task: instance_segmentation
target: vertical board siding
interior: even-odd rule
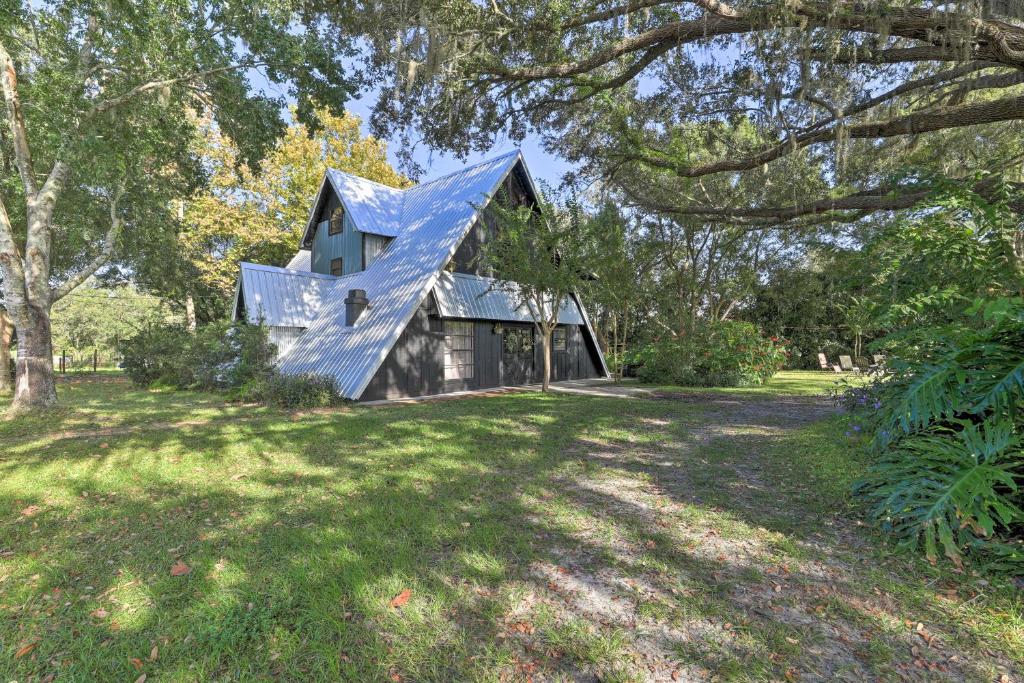
[[[363,393],[361,400],[376,400],[390,398],[412,397],[444,393],[444,336],[437,326],[432,325],[425,306],[420,306],[410,322],[370,381]]]
[[[322,224],[329,220],[332,213],[340,204],[338,198],[332,194],[317,219],[317,224],[322,226],[316,232],[313,239],[311,257],[312,271],[323,274],[330,274],[330,261],[339,257],[343,259],[343,268],[342,275],[357,273],[363,269],[362,238],[363,234],[356,229],[351,217],[346,210],[343,221],[343,230],[340,234],[330,235],[328,230]]]
[[[501,386],[502,336],[493,332],[494,322],[475,321],[474,374],[479,389]]]

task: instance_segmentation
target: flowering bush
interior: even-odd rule
[[[643,382],[689,386],[721,386],[726,387],[762,384],[780,369],[786,358],[785,342],[775,337],[764,338],[752,324],[744,322],[723,321],[703,324],[687,335],[658,341],[640,349],[630,361],[638,366],[637,374]]]

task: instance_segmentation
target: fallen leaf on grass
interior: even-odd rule
[[[411,589],[405,589],[396,596],[389,603],[391,607],[396,608],[400,607],[406,604],[411,597],[412,593]]]
[[[130,662],[136,670],[141,670],[143,666],[142,660],[138,658],[130,658]]]
[[[170,570],[170,574],[175,577],[180,576],[186,575],[191,572],[191,568],[181,560],[177,560],[172,566]]]
[[[103,608],[99,608],[89,613],[92,617],[100,619],[106,618],[108,616],[108,612]]]
[[[533,634],[535,630],[534,626],[527,622],[517,622],[509,624],[509,630],[525,634]]]
[[[19,511],[22,517],[31,517],[37,514],[42,510],[41,506],[35,505],[31,505]]]
[[[144,683],[147,679],[147,674],[143,672],[135,681],[135,683]]]
[[[158,646],[154,645],[149,656],[149,661],[153,662],[157,660],[159,655]]]
[[[800,641],[797,639],[789,637],[785,637],[786,642],[790,644],[795,645],[799,644]]]
[[[14,656],[15,659],[19,659],[25,656],[34,650],[38,645],[38,641],[34,641],[23,646],[17,650]]]

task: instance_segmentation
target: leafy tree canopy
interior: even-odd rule
[[[935,177],[962,178],[975,168],[1016,169],[1022,156],[1019,144],[1024,107],[1024,30],[1013,13],[1016,3],[855,2],[836,0],[759,3],[698,0],[588,0],[584,2],[410,0],[357,13],[344,4],[335,16],[358,21],[369,39],[368,75],[384,83],[373,120],[378,131],[402,129],[431,145],[461,152],[488,148],[498,134],[520,139],[537,130],[553,151],[588,162],[596,173],[615,182],[619,175],[662,170],[683,180],[736,174],[775,178],[785,192],[741,194],[738,200],[704,196],[697,183],[689,186],[679,202],[689,214],[760,224],[829,219],[852,221],[874,212],[912,208],[927,196]],[[694,133],[707,137],[709,145],[691,145]],[[983,193],[992,186],[982,181],[976,189]]]

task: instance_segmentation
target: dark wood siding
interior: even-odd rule
[[[443,372],[444,356],[443,342],[444,338],[440,319],[428,315],[429,302],[418,309],[381,366],[365,389],[360,400],[368,400],[429,395],[444,392]]]
[[[477,388],[488,388],[501,386],[501,368],[502,358],[501,335],[494,333],[494,323],[490,322],[476,321],[475,326],[476,333],[474,354],[475,368],[475,375],[477,382]]]
[[[365,401],[389,398],[413,397],[528,383],[538,383],[542,380],[543,357],[536,333],[535,338],[532,372],[525,376],[508,377],[504,365],[503,335],[494,333],[494,321],[474,321],[474,378],[465,380],[444,381],[444,347],[443,320],[437,316],[432,300],[428,298],[424,305],[419,308],[410,323],[368,385],[361,398]],[[583,328],[575,325],[567,325],[566,352],[552,352],[552,381],[599,377],[599,365]],[[533,329],[532,325],[503,323],[504,329],[516,328]]]

